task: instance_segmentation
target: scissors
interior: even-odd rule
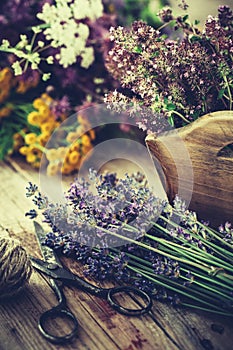
[[[57,305],[46,311],[40,316],[38,323],[39,332],[50,342],[58,344],[65,343],[73,339],[77,335],[79,323],[76,317],[67,305],[66,298],[63,292],[63,285],[69,285],[106,300],[111,306],[114,309],[121,314],[129,316],[139,316],[150,312],[152,305],[152,299],[148,294],[141,290],[131,286],[120,286],[112,288],[101,288],[91,284],[65,268],[64,268],[55,251],[49,247],[42,244],[45,238],[45,232],[41,226],[41,225],[34,221],[34,225],[37,238],[44,260],[39,259],[34,257],[30,257],[33,267],[41,273],[46,275],[50,278],[49,281],[58,301]],[[59,336],[52,334],[47,325],[49,321],[53,321],[59,318],[64,318],[71,323],[69,331],[65,335]],[[116,298],[116,294],[123,293],[131,296],[131,297],[137,304],[137,308],[127,308],[119,303]],[[139,297],[140,301],[135,297]]]

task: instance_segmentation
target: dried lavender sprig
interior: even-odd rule
[[[186,290],[182,285],[178,284],[171,280],[169,280],[169,284],[167,283],[167,279],[162,276],[159,275],[152,277],[149,274],[142,270],[140,270],[131,266],[127,267],[134,272],[136,273],[140,272],[140,274],[147,278],[149,280],[156,284],[157,284],[163,287],[169,288],[171,291],[176,292],[178,291],[179,293],[180,294],[199,303],[204,305],[205,307],[198,305],[197,305],[199,309],[205,310],[207,311],[219,313],[223,315],[230,316],[232,317],[232,313],[226,311],[222,311],[221,307],[217,307],[215,303],[208,302],[203,299],[206,295],[198,293],[199,292],[193,293],[197,295],[194,295]],[[185,301],[180,304],[185,306]],[[194,303],[192,307],[196,307]]]
[[[115,224],[119,223],[122,228],[126,231],[130,231],[131,232],[136,233],[137,229],[137,225],[141,223],[140,219],[141,220],[145,218],[145,215],[140,218],[140,214],[139,216],[140,220],[136,221],[136,225],[132,226],[133,222],[127,221],[122,223],[119,218],[115,221],[114,225],[110,220],[109,225],[104,227],[100,226],[95,223],[96,228],[98,228],[98,232],[110,235],[116,234],[121,237],[124,241],[129,239],[132,244],[128,245],[128,250],[133,248],[132,253],[136,247],[143,250],[145,254],[149,254],[156,253],[155,254],[167,256],[176,260],[176,256],[180,250],[176,254],[171,244],[162,249],[166,251],[161,251],[161,244],[158,248],[156,245],[151,247],[150,244],[154,245],[155,242],[149,237],[144,228],[141,232],[143,232],[143,236],[138,240],[134,238],[134,240],[130,237],[124,237],[116,232],[112,232],[111,229],[118,228],[120,227]],[[130,194],[131,188],[133,186],[132,191],[135,197],[134,199],[132,208],[130,207],[128,202],[126,200],[126,208],[131,211],[133,208],[133,213],[135,213],[135,209],[138,208],[139,202],[138,197],[141,201],[143,197],[150,205],[145,206],[145,213],[149,215],[149,217],[154,213],[153,209],[153,205],[157,206],[158,202],[151,199],[154,195],[149,192],[142,189],[141,191],[132,180],[128,178],[128,179],[124,184],[124,182],[117,184],[120,186],[126,186],[127,190],[127,196],[123,197],[127,199],[126,197],[133,198]],[[70,231],[66,233],[61,231],[59,232],[55,226],[52,226],[53,222],[51,220],[54,214],[56,218],[57,207],[50,204],[50,211],[52,207],[52,212],[47,211],[48,218],[52,228],[55,233],[54,239],[53,236],[51,243],[54,244],[53,241],[57,240],[57,247],[61,247],[64,246],[64,252],[70,252],[75,249],[77,249],[77,253],[82,246],[76,245],[75,241],[78,237],[77,234],[73,235]],[[111,199],[112,200],[119,195],[119,191],[115,191],[112,187],[116,185],[115,181],[111,181],[107,182],[107,187],[101,187],[101,181],[106,184],[105,180],[97,179],[98,181],[101,180],[99,183],[100,188],[99,189],[101,195],[106,196],[112,196]],[[215,272],[217,272],[217,276],[215,276],[216,281],[221,283],[219,280],[219,278],[226,283],[226,289],[230,289],[227,287],[232,285],[232,281],[228,278],[232,277],[226,274],[222,276],[218,268],[215,268]],[[181,203],[176,203],[175,210],[180,216],[184,212],[185,208],[181,207],[184,205]],[[192,271],[197,272],[201,277],[203,269],[198,264],[192,267]],[[187,266],[189,262],[184,259],[180,261],[180,268],[183,269]],[[192,221],[195,216],[190,215],[185,217],[186,221],[189,221],[189,225],[191,225],[192,225]],[[192,290],[194,294],[197,293],[200,295],[198,288],[202,288],[197,286],[196,285],[194,289],[194,284],[192,284]],[[73,203],[77,208],[77,205],[83,201],[83,197],[81,197],[75,202],[75,196],[73,199],[75,203]],[[66,213],[62,207],[61,216],[59,213],[59,220],[63,215],[63,219],[66,219]],[[213,268],[210,267],[209,271],[210,275],[213,274]],[[170,234],[168,237],[168,241],[174,239]],[[196,246],[189,246],[197,252]],[[100,277],[106,278],[101,271]],[[190,281],[186,277],[182,278],[186,281]],[[202,294],[204,290],[204,295],[205,297],[205,292],[204,288],[201,289]],[[172,255],[168,256],[166,252],[174,254]],[[145,203],[142,201],[143,202],[140,203],[143,207]],[[35,203],[40,205],[40,200]],[[213,287],[214,289],[217,288],[215,283]],[[191,230],[194,228],[191,226],[188,228]],[[201,249],[199,254],[203,255],[203,251],[202,253]],[[111,275],[111,269],[110,271],[107,276]],[[169,214],[169,208],[166,208],[166,209]],[[79,218],[74,216],[74,220]],[[71,229],[75,226],[70,225]],[[152,250],[156,247],[157,251]],[[87,199],[88,195],[84,193]],[[150,243],[149,243],[145,240],[150,240]],[[101,261],[101,255],[98,260]],[[119,275],[119,278],[123,278],[121,275]],[[179,290],[178,286],[176,291],[180,291]],[[101,215],[100,219],[102,220],[103,218]],[[144,242],[140,242],[141,238]],[[208,271],[204,270],[204,274]],[[185,226],[188,223],[184,222]],[[182,249],[182,247],[179,246],[179,249]],[[202,275],[206,278],[207,275]],[[80,208],[81,211],[84,208]],[[186,250],[183,248],[183,252]],[[98,272],[98,266],[96,270]],[[179,282],[177,285],[180,286]],[[99,203],[98,201],[95,203]],[[75,220],[73,224],[75,224]],[[84,224],[80,222],[82,225]],[[106,269],[106,267],[102,266]],[[166,278],[168,277],[163,276]],[[133,206],[136,205],[136,207]],[[171,217],[172,220],[172,214]],[[103,231],[106,230],[106,232]],[[144,243],[143,244],[138,243]],[[213,281],[214,284],[214,278]],[[167,281],[170,282],[170,280]],[[82,185],[81,188],[82,190]],[[83,190],[82,193],[83,195]],[[105,209],[106,211],[106,206]],[[84,210],[85,212],[85,207]],[[88,255],[88,250],[87,253]]]
[[[233,257],[233,253],[232,253],[228,250],[227,250],[220,246],[215,244],[208,240],[208,242],[205,238],[198,234],[193,232],[193,230],[189,230],[186,228],[182,227],[183,232],[187,234],[188,234],[195,239],[199,240],[203,244],[203,248],[205,246],[211,250],[211,251],[216,253],[220,256],[225,260],[229,260],[230,264],[231,267],[232,265]],[[216,231],[215,235],[213,229],[211,229],[207,231],[212,237],[217,238],[218,236],[218,240],[222,243],[220,244],[225,245],[226,241],[223,240],[219,235],[217,231]],[[161,215],[160,218],[161,218],[168,223],[174,227],[178,229],[181,227],[176,223],[174,222]],[[207,230],[207,225],[203,225],[200,221],[195,222],[204,229]],[[174,237],[182,243],[186,242],[184,241],[186,240],[181,237],[178,236]],[[192,244],[190,244],[197,252],[199,249],[198,247],[192,246]],[[227,244],[229,248],[233,249],[233,247],[229,244]]]
[[[130,262],[136,263],[135,262],[135,261],[139,264],[137,265],[142,267],[140,268],[145,268],[147,271],[151,271],[151,262],[148,261],[135,255],[125,252],[126,255],[130,258]],[[231,287],[226,285],[222,283],[218,280],[213,280],[212,278],[205,275],[201,274],[201,272],[195,273],[197,272],[192,271],[192,275],[194,275],[199,278],[207,281],[213,284],[224,288],[227,289],[232,293],[232,285]],[[179,266],[179,271],[182,272],[187,272],[185,273],[191,272],[182,266]],[[180,277],[185,278],[179,274],[180,275],[176,277]],[[202,284],[203,288],[205,288],[205,285]],[[216,292],[220,291],[217,288]],[[231,299],[232,301],[232,297],[231,295]],[[226,296],[227,298],[229,297],[227,296]]]
[[[189,249],[173,242],[168,241],[170,245],[171,244],[174,248],[175,250],[176,246],[179,252],[179,248],[181,252],[181,249],[184,255],[186,250],[188,251],[187,255],[192,254],[190,255],[194,255],[194,260],[197,255],[199,256],[197,257],[204,261],[215,263],[219,263],[221,267],[227,269],[231,272],[233,272],[232,264],[224,262],[223,260],[203,250],[201,250],[194,246],[194,253],[191,253]],[[151,240],[156,240],[164,244],[167,244],[167,242],[164,238],[164,240],[159,239],[147,234],[146,237],[153,239]],[[170,233],[167,229],[160,226],[156,223],[154,223],[154,226],[158,228],[164,232],[170,235]],[[182,243],[186,243],[187,244],[191,247],[193,247],[193,245],[188,243],[184,239],[180,239]],[[216,247],[216,245],[212,244],[211,247]],[[204,239],[202,239],[203,241],[204,243]],[[217,249],[215,249],[216,253]]]

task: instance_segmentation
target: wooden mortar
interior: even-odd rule
[[[165,189],[170,202],[172,202],[176,194],[184,194],[184,198],[189,205],[189,209],[196,211],[200,219],[209,220],[212,226],[218,226],[226,221],[233,222],[233,152],[222,150],[228,145],[233,144],[233,111],[220,111],[208,114],[198,119],[187,126],[167,132],[158,136],[150,135],[146,136],[146,143],[153,158],[159,161],[164,174]]]

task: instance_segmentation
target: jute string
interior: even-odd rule
[[[0,298],[7,298],[13,296],[21,290],[29,279],[32,271],[31,263],[28,257],[26,250],[17,242],[12,239],[8,238],[0,238]]]

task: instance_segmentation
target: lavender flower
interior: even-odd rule
[[[93,277],[100,281],[107,280],[112,280],[133,285],[150,293],[159,300],[165,300],[175,306],[180,305],[187,305],[226,315],[232,315],[232,279],[233,271],[232,267],[233,257],[232,232],[231,225],[227,223],[219,229],[219,233],[202,223],[198,221],[196,214],[188,210],[181,199],[176,198],[173,205],[156,198],[149,188],[143,175],[139,173],[120,179],[114,174],[108,174],[98,175],[96,171],[90,170],[89,181],[76,179],[67,192],[67,203],[63,204],[49,202],[47,198],[42,196],[35,186],[30,184],[27,190],[30,195],[34,193],[33,201],[42,212],[44,216],[44,221],[49,224],[52,231],[47,234],[44,243],[57,251],[80,261],[85,267],[85,276]],[[27,216],[33,218],[35,211],[31,210]],[[94,185],[96,192],[91,192]]]

